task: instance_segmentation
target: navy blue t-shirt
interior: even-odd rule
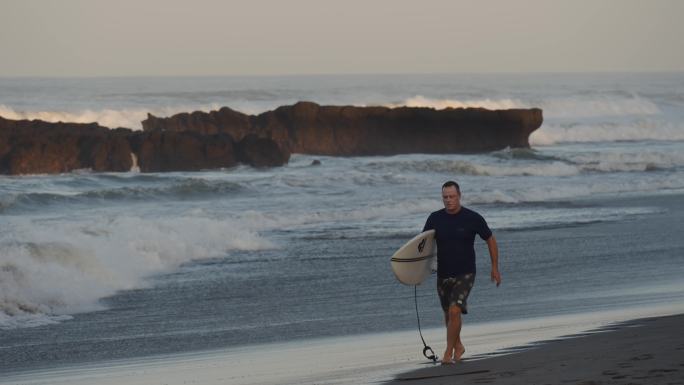
[[[445,208],[431,213],[427,220],[423,231],[434,229],[437,248],[438,266],[438,277],[446,278],[458,275],[476,272],[474,242],[476,233],[484,240],[491,238],[492,232],[483,217],[476,212],[462,206],[456,214],[448,214]]]

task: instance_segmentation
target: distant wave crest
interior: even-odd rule
[[[552,145],[557,143],[578,142],[604,142],[649,140],[670,141],[684,141],[684,124],[664,121],[657,119],[642,119],[618,123],[614,122],[585,122],[563,123],[546,122],[537,130],[530,135],[530,144],[534,146]]]
[[[604,116],[647,115],[656,115],[661,113],[660,108],[654,103],[637,95],[622,96],[606,95],[555,97],[542,98],[536,101],[511,98],[472,98],[461,100],[448,98],[442,99],[431,98],[420,95],[416,95],[399,103],[389,103],[388,107],[428,107],[437,109],[452,108],[516,109],[521,108],[543,108],[545,118],[583,118]]]
[[[142,177],[129,178],[133,184],[137,180],[140,185],[111,188],[107,187],[91,189],[80,193],[60,192],[30,192],[15,194],[6,194],[0,198],[0,213],[15,207],[34,210],[56,204],[91,204],[95,201],[127,201],[150,200],[162,198],[166,200],[180,200],[203,199],[210,197],[225,197],[234,195],[249,190],[246,186],[238,183],[226,181],[211,181],[199,178],[192,178],[182,179],[161,185],[157,184],[145,186],[142,180],[158,180],[151,176],[140,175]]]
[[[48,122],[97,123],[104,127],[113,128],[117,128],[121,127],[136,130],[142,130],[142,121],[147,119],[147,114],[150,113],[156,116],[170,116],[179,113],[199,110],[207,111],[220,109],[222,107],[217,104],[202,106],[173,106],[169,107],[148,109],[144,108],[133,108],[115,109],[111,108],[99,109],[88,109],[77,111],[23,111],[11,108],[4,105],[0,105],[0,115],[6,119],[19,120],[42,120]]]
[[[437,99],[426,97],[421,95],[417,95],[407,99],[400,103],[390,103],[385,105],[392,108],[401,107],[426,107],[438,109],[453,108],[476,108],[499,109],[531,108],[521,101],[507,98],[501,99],[492,99],[488,98],[460,100],[452,99]]]

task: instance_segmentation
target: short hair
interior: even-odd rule
[[[442,185],[442,189],[449,187],[455,187],[458,193],[460,193],[460,186],[455,181],[451,181],[451,180],[446,182]]]

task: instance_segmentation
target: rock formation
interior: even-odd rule
[[[289,159],[289,153],[284,151],[270,139],[248,137],[236,143],[231,136],[224,133],[205,135],[194,132],[180,132],[157,130],[143,132],[120,128],[113,130],[95,124],[61,123],[50,123],[38,120],[9,120],[0,117],[0,174],[26,174],[59,173],[82,169],[88,169],[99,172],[112,171],[129,171],[134,165],[134,156],[137,161],[137,165],[142,172],[187,171],[235,166],[239,162],[258,167],[284,165]]]
[[[0,174],[11,174],[60,173],[86,168],[96,171],[129,171],[132,165],[131,150],[126,135],[126,130],[110,130],[97,124],[51,123],[38,120],[8,120],[0,117]]]
[[[235,155],[235,144],[230,136],[226,134],[204,135],[192,132],[166,132],[158,130],[142,133],[137,131],[129,136],[133,151],[136,155],[139,168],[143,172],[188,171],[193,171],[205,169],[212,169],[235,166],[237,162]]]
[[[537,109],[488,110],[479,108],[455,109],[363,107],[343,106],[321,106],[306,101],[290,106],[285,106],[257,115],[247,115],[225,107],[217,111],[184,113],[165,118],[150,116],[143,122],[143,132],[124,128],[110,129],[94,123],[87,124],[0,119],[0,174],[58,173],[81,169],[97,171],[129,171],[137,158],[137,166],[142,172],[185,171],[230,167],[242,162],[257,167],[273,167],[287,163],[291,153],[298,153],[340,156],[369,155],[388,155],[406,153],[472,153],[499,150],[508,147],[529,147],[528,136],[542,124],[542,111]]]
[[[436,110],[431,108],[394,108],[378,107],[322,106],[309,102],[301,102],[291,106],[285,106],[257,115],[246,115],[225,107],[217,111],[184,113],[167,118],[160,118],[150,115],[143,122],[144,130],[188,131],[206,134],[227,133],[238,140],[249,134],[272,139],[292,153],[298,153],[340,156],[367,155],[386,155],[406,153],[472,153],[498,150],[508,147],[529,147],[529,135],[541,125],[543,119],[541,109],[490,110],[478,108]]]

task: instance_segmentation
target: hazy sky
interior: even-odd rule
[[[470,0],[357,0],[187,0],[0,0],[0,76],[242,75],[265,74],[491,72],[642,71],[684,71],[684,0]]]

